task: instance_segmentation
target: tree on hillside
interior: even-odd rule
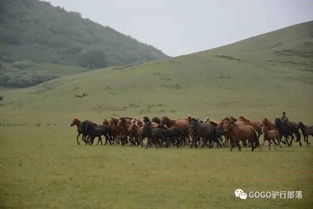
[[[78,58],[78,62],[80,66],[85,67],[91,69],[100,68],[108,66],[108,64],[105,56],[103,51],[101,50],[89,50],[87,51],[82,53]]]

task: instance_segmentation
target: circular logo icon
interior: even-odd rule
[[[243,192],[242,193],[241,192],[239,196],[241,200],[242,198],[243,200],[247,199],[247,194]]]
[[[245,193],[244,192],[242,189],[236,189],[234,193],[236,197],[239,197],[241,193]]]

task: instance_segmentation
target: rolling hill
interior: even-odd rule
[[[39,118],[51,113],[56,116],[50,119],[57,122],[62,118],[68,120],[74,116],[79,116],[83,118],[93,118],[99,121],[105,117],[130,115],[140,117],[146,115],[168,115],[174,117],[180,117],[190,114],[200,117],[208,116],[218,118],[229,115],[245,114],[256,119],[260,119],[265,116],[270,117],[279,116],[283,110],[289,112],[291,118],[312,122],[313,88],[312,59],[309,55],[312,51],[312,36],[313,22],[307,22],[255,37],[227,46],[194,54],[131,66],[106,68],[51,81],[29,88],[17,90],[2,90],[1,94],[5,99],[1,105],[1,116],[3,120],[9,121],[21,114],[27,116],[34,110]]]
[[[90,20],[82,18],[80,14],[76,12],[67,12],[63,8],[51,6],[49,3],[36,0],[2,0],[0,3],[0,62],[1,66],[0,83],[1,86],[22,87],[33,85],[57,77],[74,72],[79,73],[90,69],[101,68],[111,66],[141,63],[146,61],[167,58],[165,54],[153,47],[142,43],[107,26],[105,27]],[[46,66],[51,63],[54,67]],[[63,72],[58,69],[66,71],[69,68],[68,72]],[[36,70],[39,68],[43,70]]]

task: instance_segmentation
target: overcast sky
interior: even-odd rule
[[[69,11],[75,11],[81,13],[82,17],[90,19],[105,26],[107,25],[122,33],[130,36],[142,42],[152,45],[161,50],[168,55],[175,56],[192,53],[224,45],[244,39],[253,36],[281,28],[299,23],[313,20],[313,0],[45,0],[56,6],[60,6]]]

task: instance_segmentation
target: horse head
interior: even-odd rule
[[[169,126],[170,120],[167,116],[163,116],[161,119],[160,124],[160,126],[165,126],[163,125]]]
[[[75,125],[78,126],[80,123],[81,121],[77,118],[79,117],[75,117],[70,125],[71,127]]]
[[[275,126],[276,128],[281,130],[282,128],[282,123],[280,118],[275,118]]]
[[[301,122],[299,122],[298,125],[300,128],[305,128],[306,126]]]
[[[102,124],[105,125],[109,125],[109,121],[106,119],[105,118]]]
[[[151,122],[154,122],[160,124],[161,121],[160,118],[156,117],[153,117],[151,120]]]

